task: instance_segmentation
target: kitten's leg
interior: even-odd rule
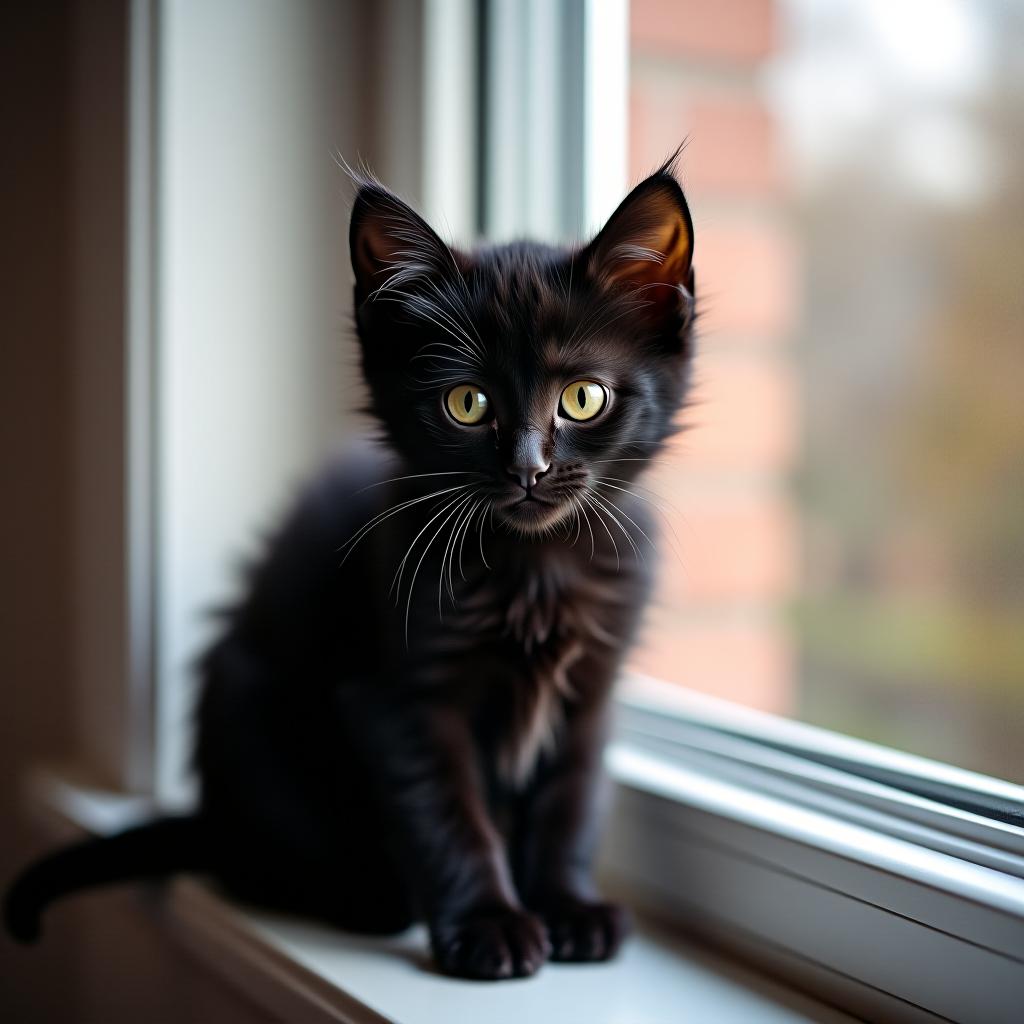
[[[388,834],[387,839],[429,928],[435,957],[441,969],[460,976],[488,979],[530,975],[540,968],[550,951],[543,922],[521,906],[509,870],[503,843],[488,814],[482,793],[476,752],[463,715],[456,711],[407,696],[393,701],[373,701],[361,693],[344,708],[347,729],[359,745],[369,765]]]
[[[563,961],[598,961],[613,957],[630,929],[629,916],[623,908],[601,899],[591,878],[591,866],[597,843],[603,778],[601,762],[606,730],[604,700],[571,709],[558,751],[541,767],[526,799],[516,860],[516,876],[525,904],[544,918],[552,948],[552,959]]]

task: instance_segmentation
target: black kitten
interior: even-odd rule
[[[599,898],[589,877],[597,826],[597,793],[610,690],[650,589],[642,551],[654,530],[630,485],[670,433],[689,379],[693,312],[692,227],[686,201],[669,166],[637,185],[589,246],[573,251],[524,242],[466,254],[446,246],[417,214],[375,181],[361,181],[351,220],[356,319],[371,407],[388,443],[331,469],[309,490],[272,544],[218,642],[204,659],[196,763],[201,783],[200,811],[60,851],[25,872],[7,899],[7,925],[20,938],[34,937],[44,905],[67,891],[97,882],[184,870],[208,871],[239,898],[325,918],[345,928],[390,933],[425,918],[437,962],[443,970],[471,978],[531,975],[546,960],[600,961],[614,954],[627,928],[624,912]]]

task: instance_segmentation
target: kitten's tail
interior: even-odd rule
[[[87,839],[58,850],[31,865],[18,876],[7,892],[4,902],[4,921],[9,934],[19,942],[30,943],[38,939],[41,933],[41,915],[50,903],[76,890],[117,881],[163,876],[179,871],[197,871],[206,867],[209,847],[205,821],[196,815],[162,818],[109,837]]]

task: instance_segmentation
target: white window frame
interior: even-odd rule
[[[627,185],[627,112],[629,51],[628,0],[489,0],[481,4],[484,43],[487,51],[482,151],[485,184],[482,204],[484,233],[495,240],[528,237],[554,242],[577,242],[596,232],[621,201]]]
[[[1024,998],[1024,789],[644,680],[631,679],[622,691],[619,728],[607,759],[617,795],[602,862],[604,873],[630,900],[769,967],[775,975],[875,1020],[1018,1021]],[[555,239],[579,238],[599,225],[625,191],[627,49],[627,0],[569,0],[558,8],[542,2],[424,0],[419,21],[404,20],[394,2],[389,24],[409,35],[422,63],[405,70],[420,82],[429,129],[415,154],[395,152],[396,166],[415,167],[428,214],[446,213],[454,235],[541,233]],[[112,663],[102,698],[120,715],[112,752],[101,761],[125,788],[151,792],[164,801],[179,794],[182,765],[180,658],[166,618],[167,450],[172,412],[161,376],[168,344],[165,129],[163,6],[159,0],[134,0],[130,6],[128,194],[124,367],[125,446],[115,475],[126,523],[125,539],[110,564],[123,565],[123,662]],[[473,37],[501,45],[486,82],[483,116],[465,96],[475,73],[462,42]],[[528,90],[519,90],[515,70],[528,51],[537,55],[538,73]],[[546,105],[557,73],[570,79],[563,106]],[[83,748],[98,752],[111,745],[107,720]],[[479,144],[485,154],[481,196],[470,154]],[[90,687],[103,673],[95,658],[81,672]],[[96,398],[87,382],[78,386],[83,409]],[[293,439],[295,452],[314,440],[312,429]],[[449,121],[431,121],[442,107],[452,112]]]
[[[883,1020],[1017,1021],[1024,998],[1024,794],[1022,787],[690,692],[656,680],[631,677],[621,689],[618,728],[607,758],[617,797],[603,852],[605,872],[637,903],[740,953],[847,1011]]]
[[[121,664],[87,657],[86,688],[105,675],[104,693],[84,692],[81,701],[116,708],[113,720],[86,720],[84,747],[102,754],[103,773],[131,789],[152,791],[165,805],[191,800],[190,756],[195,660],[216,629],[211,613],[238,592],[244,563],[253,556],[289,495],[331,450],[345,425],[345,361],[339,350],[345,334],[345,298],[352,288],[344,225],[346,181],[333,152],[355,149],[359,117],[355,99],[360,74],[372,74],[372,61],[352,46],[365,15],[358,5],[309,0],[299,5],[251,5],[242,0],[135,0],[128,6],[126,247],[122,398],[125,419],[124,448],[108,498],[121,504],[125,525],[119,548],[107,557],[124,566],[119,587]],[[273,119],[277,101],[307,110],[307,117]],[[289,408],[279,422],[266,414],[282,396]],[[379,143],[397,163],[407,164],[407,154]],[[224,84],[233,91],[229,105],[217,103]],[[233,130],[232,146],[219,144]]]

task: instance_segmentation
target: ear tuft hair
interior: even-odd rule
[[[345,168],[358,186],[350,223],[350,251],[356,278],[356,307],[384,291],[405,291],[417,281],[431,280],[462,272],[464,257],[445,243],[413,209],[369,174]]]

